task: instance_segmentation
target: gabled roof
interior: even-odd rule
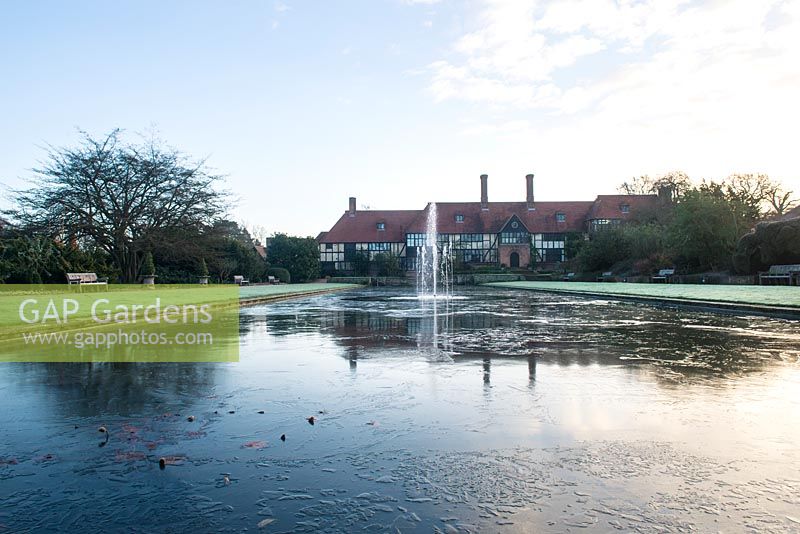
[[[514,214],[501,226],[501,232],[514,232],[523,231],[530,233],[530,232],[522,219],[515,214]],[[516,227],[514,226],[516,223]]]
[[[800,218],[800,206],[796,206],[798,207],[793,208],[782,215],[775,218],[775,220],[785,221],[797,218]]]
[[[590,220],[595,219],[619,219],[624,220],[630,218],[633,213],[637,211],[654,207],[658,201],[658,195],[598,195],[587,218]],[[624,205],[628,205],[630,209],[629,213],[623,213],[621,207]]]
[[[655,195],[600,195],[593,201],[536,202],[533,210],[529,210],[526,202],[488,202],[488,210],[482,210],[480,202],[448,202],[436,203],[438,232],[442,234],[461,234],[470,233],[493,234],[500,233],[509,220],[516,215],[530,233],[586,232],[586,220],[597,219],[629,219],[638,211],[656,206],[659,198]],[[430,208],[430,203],[423,210],[357,211],[353,217],[346,211],[329,232],[320,234],[317,240],[321,243],[399,242],[405,242],[407,233],[426,233],[427,219]],[[630,207],[629,213],[622,213],[621,208],[624,204]],[[378,230],[378,223],[384,223],[384,230]],[[564,220],[559,222],[557,214],[563,214]],[[462,222],[457,222],[456,215],[462,215]]]
[[[528,210],[526,202],[490,202],[487,210],[482,210],[480,202],[446,203],[437,203],[438,233],[499,233],[512,216],[517,215],[530,233],[540,233],[579,232],[584,231],[586,217],[592,205],[592,201],[576,201],[572,202],[535,202],[535,210]],[[429,204],[413,222],[409,231],[416,233],[425,233]],[[565,222],[557,222],[556,213],[564,213]],[[456,222],[456,214],[463,215],[463,222]]]
[[[357,212],[352,216],[346,211],[326,235],[320,239],[319,243],[349,243],[372,242],[405,242],[408,229],[412,221],[420,214],[420,210],[387,210],[381,211],[363,210]],[[378,223],[384,223],[384,230],[378,230]]]
[[[528,217],[526,225],[532,233],[586,232],[585,220],[592,205],[592,201],[564,201],[562,202],[535,202],[535,211],[528,211]],[[555,216],[559,213],[563,213],[565,217],[565,222],[559,222]]]

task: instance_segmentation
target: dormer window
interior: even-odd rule
[[[626,204],[622,204],[621,206],[620,204],[620,211],[623,213],[629,213],[630,211],[630,205]]]
[[[464,221],[464,215],[462,214],[456,214],[455,217],[455,222],[458,223],[463,223]]]
[[[376,225],[377,230],[381,231],[385,230],[385,223],[383,222],[378,222]]]
[[[559,222],[566,222],[566,214],[562,212],[557,212],[556,215],[556,221]]]

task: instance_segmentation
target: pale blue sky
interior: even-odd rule
[[[0,7],[0,117],[0,182],[15,188],[44,154],[43,146],[75,143],[78,127],[98,135],[119,126],[133,135],[155,128],[165,140],[227,175],[228,187],[240,197],[231,217],[268,230],[312,235],[329,228],[345,208],[350,194],[375,209],[420,208],[429,200],[478,200],[480,173],[488,173],[490,200],[523,200],[525,173],[536,172],[536,197],[543,200],[587,199],[610,192],[631,175],[682,169],[694,177],[721,178],[732,172],[767,172],[800,193],[800,173],[794,132],[800,113],[796,98],[800,84],[800,11],[797,0],[698,2],[681,0],[609,1],[430,0],[286,1],[168,2],[5,1]]]

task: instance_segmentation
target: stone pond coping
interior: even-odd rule
[[[245,286],[241,287],[239,293],[240,297],[239,300],[240,306],[246,306],[295,298],[312,296],[350,289],[360,288],[360,286],[355,284],[333,283],[309,283],[305,284],[267,285]]]
[[[493,287],[528,290],[621,300],[676,307],[692,307],[713,311],[733,313],[743,313],[800,319],[800,287],[790,286],[748,286],[685,284],[645,284],[590,282],[552,282],[523,281],[484,284]]]

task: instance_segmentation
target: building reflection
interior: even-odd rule
[[[212,394],[222,365],[208,362],[200,363],[109,362],[105,363],[6,363],[5,367],[9,374],[24,378],[26,383],[38,385],[30,392],[41,396],[41,404],[29,403],[30,407],[46,409],[49,414],[59,414],[65,417],[81,417],[107,411],[121,414],[160,413],[175,410],[193,403],[196,399]]]
[[[536,379],[536,372],[537,358],[531,355],[527,357],[528,362],[528,366],[529,386],[532,387],[535,385]]]
[[[485,299],[478,298],[454,303],[437,303],[410,301],[392,301],[384,297],[337,302],[337,308],[293,309],[288,313],[273,314],[242,328],[255,328],[277,337],[307,332],[322,335],[344,349],[341,353],[355,372],[359,358],[410,350],[429,357],[454,357],[460,360],[479,359],[485,384],[491,384],[491,360],[501,358],[527,359],[529,386],[535,386],[538,364],[553,364],[561,367],[622,366],[631,374],[646,370],[666,384],[674,384],[677,375],[683,380],[700,380],[720,374],[758,372],[789,354],[800,357],[800,352],[791,335],[785,338],[744,334],[751,323],[770,320],[684,312],[679,314],[672,310],[634,306],[624,311],[625,316],[615,316],[601,306],[580,306],[559,302],[540,304],[520,299],[492,300],[491,295]],[[797,333],[792,323],[784,326],[789,334]],[[776,328],[771,322],[761,328]]]

